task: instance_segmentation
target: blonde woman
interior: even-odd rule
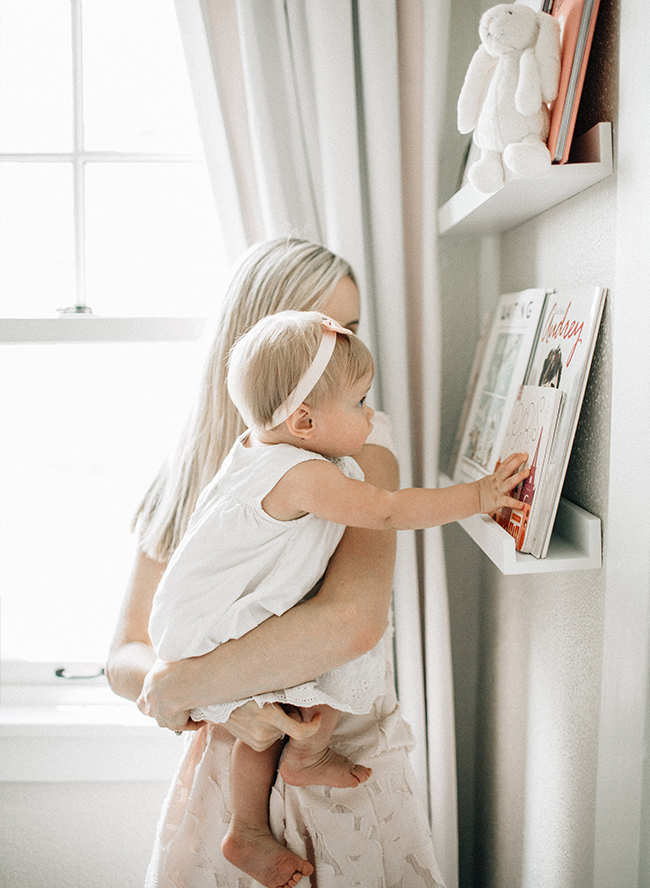
[[[195,888],[253,888],[255,883],[224,859],[220,849],[230,821],[230,758],[235,737],[257,750],[264,750],[285,734],[298,739],[310,731],[275,704],[261,708],[253,701],[235,710],[224,726],[198,725],[189,718],[190,710],[306,683],[383,644],[386,663],[386,688],[365,716],[342,715],[332,738],[338,751],[373,767],[373,780],[357,788],[333,790],[322,786],[294,787],[278,779],[271,792],[269,819],[274,836],[314,866],[314,883],[321,888],[400,884],[405,888],[435,888],[442,885],[425,816],[407,755],[414,742],[395,698],[388,619],[395,548],[394,531],[347,528],[327,568],[319,593],[281,615],[199,657],[168,664],[158,662],[147,630],[153,599],[164,570],[184,533],[201,491],[212,479],[244,426],[226,390],[227,355],[235,341],[260,318],[286,309],[323,311],[343,326],[356,332],[359,315],[359,295],[350,266],[322,246],[290,238],[253,247],[242,259],[230,285],[196,405],[176,454],[165,464],[140,506],[136,522],[139,548],[107,662],[108,679],[115,693],[135,701],[163,727],[191,733],[163,811],[148,877],[149,886]],[[356,458],[369,482],[386,489],[397,489],[398,475],[387,418],[375,413],[373,432]]]
[[[481,512],[490,513],[518,502],[507,494],[529,474],[516,471],[527,458],[522,454],[511,455],[492,476],[442,490],[406,489],[388,492],[367,483],[352,457],[360,451],[372,429],[373,410],[365,403],[375,370],[370,352],[356,336],[320,312],[285,311],[263,318],[236,343],[229,357],[228,390],[246,425],[216,476],[201,493],[187,531],[172,558],[155,595],[149,629],[158,657],[168,662],[201,655],[234,638],[239,638],[273,614],[281,614],[297,604],[319,581],[347,525],[375,529],[414,529],[436,526]],[[297,708],[296,719],[315,728],[311,737],[277,743],[262,754],[236,742],[231,761],[231,823],[222,847],[226,858],[268,888],[293,888],[314,867],[275,840],[268,828],[268,802],[253,810],[250,800],[257,797],[260,784],[270,793],[269,775],[282,755],[279,771],[285,783],[295,786],[357,787],[368,780],[373,772],[334,751],[329,744],[341,711],[365,715],[384,689],[385,667],[377,649],[313,681],[255,697],[258,704],[280,703]],[[191,712],[192,719],[223,723],[245,700],[206,707]]]

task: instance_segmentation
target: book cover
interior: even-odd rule
[[[511,411],[521,384],[525,381],[531,356],[535,348],[541,318],[548,293],[543,289],[531,289],[516,293],[506,294],[500,297],[488,335],[480,371],[460,437],[460,445],[453,473],[454,480],[458,482],[476,480],[494,471]]]
[[[544,557],[547,551],[574,439],[602,316],[607,290],[599,286],[571,291],[556,290],[550,293],[540,325],[539,336],[531,360],[525,382],[530,385],[558,388],[566,394],[566,400],[550,460],[551,471],[543,493],[544,501],[529,531],[530,552],[538,557]]]
[[[496,519],[515,540],[516,550],[526,553],[531,552],[530,539],[532,526],[544,502],[543,494],[550,470],[550,458],[565,399],[565,393],[559,389],[534,386],[522,385],[512,410],[503,440],[499,462],[514,452],[527,452],[530,474],[513,495],[521,501],[521,507],[516,509],[504,508],[497,514]]]
[[[468,381],[462,410],[449,463],[449,476],[453,477],[460,450],[463,431],[466,425],[469,412],[481,369],[493,316],[490,311],[484,315]]]
[[[547,144],[553,163],[564,163],[568,160],[572,138],[588,61],[599,4],[599,0],[554,0],[551,13],[559,21],[561,29],[561,62],[559,88],[557,97],[550,107],[550,126]]]

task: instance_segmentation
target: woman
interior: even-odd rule
[[[171,664],[157,663],[147,630],[153,597],[169,557],[180,541],[201,489],[213,478],[243,425],[226,392],[225,377],[227,356],[234,341],[263,316],[287,309],[320,310],[356,333],[359,315],[359,295],[350,265],[321,246],[294,239],[282,239],[250,249],[239,264],[227,294],[197,403],[175,457],[166,463],[143,500],[135,520],[140,545],[107,662],[108,680],[116,694],[138,701],[140,708],[170,730],[194,730],[164,808],[147,882],[160,888],[247,887],[255,884],[224,860],[219,850],[229,822],[229,758],[235,737],[256,749],[264,749],[284,734],[300,736],[300,726],[280,708],[248,704],[233,713],[225,728],[212,725],[198,726],[189,720],[189,710],[303,683],[384,643],[390,691],[377,700],[369,716],[341,717],[334,739],[342,754],[361,757],[373,770],[373,779],[362,787],[332,791],[326,787],[290,787],[277,780],[271,796],[270,821],[274,835],[315,866],[312,884],[325,888],[388,886],[431,888],[442,884],[408,758],[413,737],[400,715],[393,689],[390,639],[386,633],[395,551],[394,533],[348,528],[330,562],[320,592],[278,618],[274,616],[243,637],[229,642],[202,657]],[[393,490],[399,484],[387,422],[377,418],[373,434],[357,459],[368,481]],[[287,657],[286,637],[298,640]],[[347,591],[354,584],[354,607]]]

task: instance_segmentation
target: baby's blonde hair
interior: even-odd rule
[[[237,437],[244,429],[244,424],[228,395],[226,384],[227,361],[230,350],[236,340],[261,318],[285,310],[317,310],[324,307],[341,279],[348,277],[356,283],[352,268],[346,261],[322,245],[296,238],[284,237],[254,245],[241,258],[233,274],[208,353],[198,396],[176,450],[165,462],[141,501],[133,522],[141,551],[154,560],[165,562],[169,560],[185,531],[201,490],[212,480]]]
[[[269,427],[275,412],[287,400],[311,365],[322,340],[324,330],[321,312],[301,312],[288,310],[262,319],[235,344],[230,354],[228,379],[242,395],[245,403],[246,420],[259,428]],[[338,334],[334,350],[325,370],[311,391],[304,399],[304,403],[316,407],[374,373],[374,362],[368,349],[358,336]]]

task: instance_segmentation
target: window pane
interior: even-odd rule
[[[178,435],[193,396],[199,364],[197,343],[102,344],[16,345],[0,347],[0,451],[0,581],[3,595],[2,656],[7,659],[104,661],[134,553],[134,537],[128,530],[134,507]]]
[[[70,151],[72,147],[72,98],[70,0],[1,0],[0,8],[0,112],[2,123],[0,130],[0,151],[6,153],[57,153]]]
[[[201,149],[196,120],[174,7],[172,0],[83,0],[84,61],[84,116],[86,149],[137,152],[200,153]]]
[[[74,246],[72,207],[72,171],[70,163],[5,163],[0,165],[0,273],[0,316],[32,317],[41,315],[53,316],[57,308],[75,303]]]
[[[93,164],[87,166],[86,215],[87,300],[95,313],[103,315],[142,316],[164,315],[177,316],[202,316],[212,312],[216,292],[220,290],[219,278],[228,268],[205,165],[197,163],[121,164]]]

